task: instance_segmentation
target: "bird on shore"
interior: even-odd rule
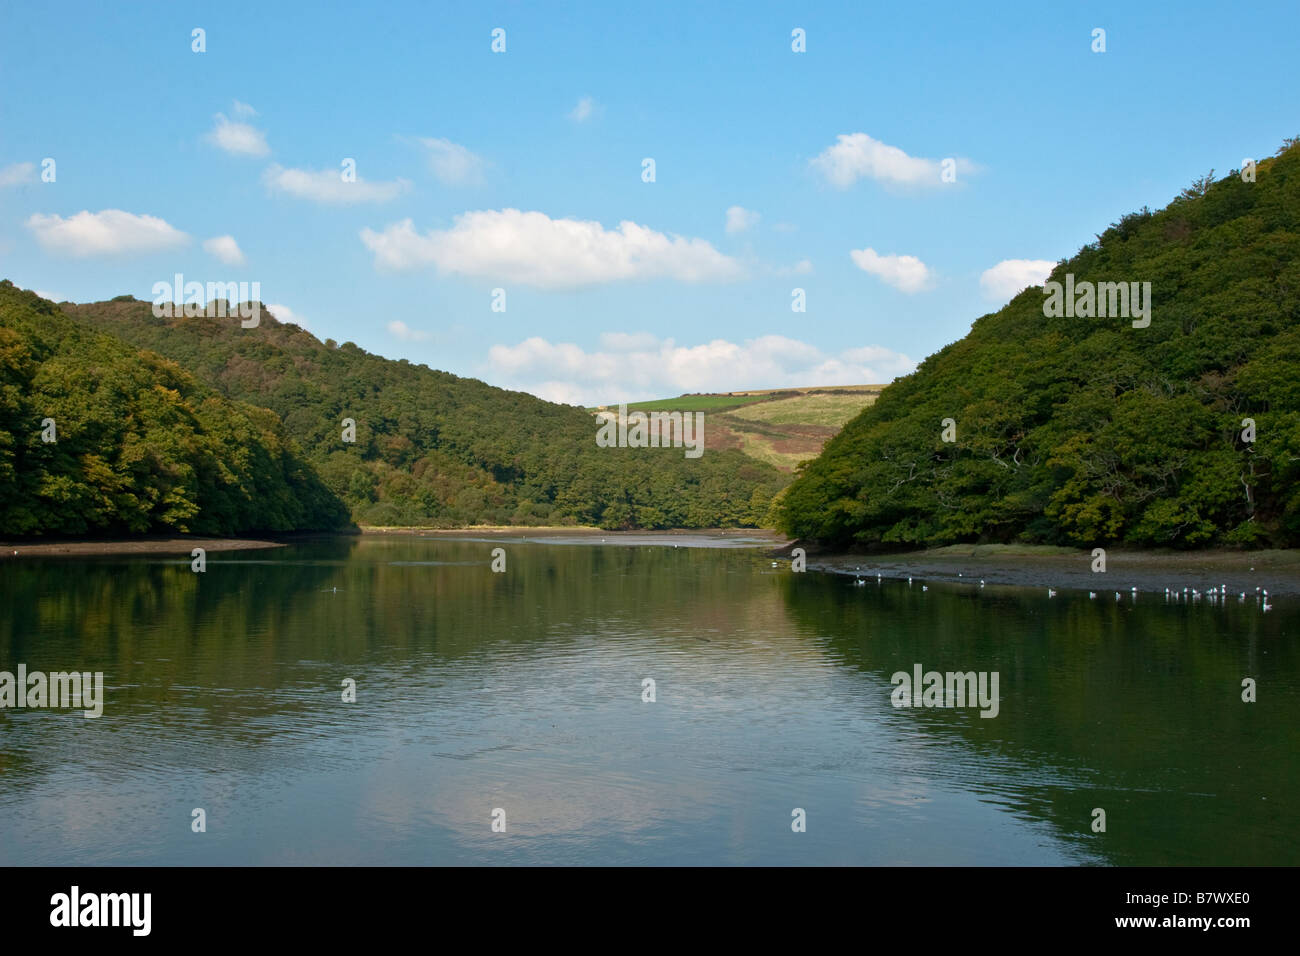
[[[1089,594],[1089,598],[1091,599],[1095,599],[1096,597],[1096,592],[1090,591]]]
[[[928,591],[928,586],[923,585],[922,588],[923,592],[926,591]]]
[[[1049,599],[1055,597],[1057,593],[1055,590],[1049,587],[1048,590],[1048,595]]]

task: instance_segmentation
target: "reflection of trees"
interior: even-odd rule
[[[750,559],[740,553],[666,548],[537,547],[524,543],[350,536],[313,539],[287,548],[209,554],[206,573],[191,572],[188,553],[169,559],[32,560],[0,566],[0,587],[10,612],[0,619],[0,670],[24,662],[33,670],[102,670],[113,732],[155,734],[164,749],[172,732],[211,744],[213,765],[224,766],[226,743],[248,750],[237,759],[250,760],[281,736],[316,726],[321,736],[348,731],[332,724],[347,717],[333,707],[343,675],[357,679],[365,694],[368,682],[455,680],[472,668],[505,673],[532,660],[543,662],[572,641],[601,640],[607,628],[644,633],[646,641],[694,651],[702,634],[770,622],[782,609],[774,588],[757,597],[737,591],[736,567]],[[0,718],[0,749],[8,785],[24,779],[19,771],[58,766],[61,747],[74,745],[75,727],[61,723],[33,761],[19,763],[39,725]],[[494,575],[489,566],[492,547],[507,549],[507,573]]]
[[[920,662],[927,670],[1000,671],[1001,717],[981,720],[976,710],[900,709],[895,716],[937,738],[958,741],[982,754],[992,773],[1011,771],[1020,799],[1010,805],[1032,817],[1051,821],[1067,839],[1088,839],[1091,808],[1104,806],[1119,840],[1095,839],[1087,845],[1118,863],[1296,863],[1300,817],[1288,797],[1297,772],[1299,703],[1293,690],[1300,652],[1282,636],[1295,628],[1296,618],[1274,611],[1264,616],[1253,603],[1218,606],[1167,606],[1155,595],[1091,601],[1079,595],[1055,599],[932,585],[927,593],[895,583],[856,589],[841,578],[813,574],[785,580],[787,606],[801,626],[816,628],[842,663],[872,675],[883,702],[891,674]],[[1241,703],[1241,679],[1249,675],[1273,690],[1269,705]]]

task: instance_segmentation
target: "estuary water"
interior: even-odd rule
[[[798,573],[745,538],[456,538],[404,535],[327,538],[276,549],[209,554],[204,573],[191,571],[189,555],[26,559],[0,564],[0,672],[103,671],[103,715],[89,720],[78,709],[0,709],[0,864],[584,864],[973,865],[1300,864],[1300,814],[1292,792],[1300,776],[1300,613],[1294,599],[1172,603],[1156,592],[1091,599],[1086,591],[1029,589]],[[925,671],[998,674],[997,716],[982,717],[979,706],[896,707],[893,674]],[[1243,679],[1255,680],[1257,701],[1243,703]],[[505,571],[493,572],[493,548],[503,549]]]

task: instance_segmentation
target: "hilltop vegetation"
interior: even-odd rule
[[[321,482],[272,413],[220,397],[173,362],[135,349],[68,319],[55,305],[0,281],[0,528],[7,535],[141,533],[169,530],[213,534],[331,528],[347,523],[347,509]]]
[[[681,449],[597,448],[597,425],[590,413],[407,362],[373,355],[350,343],[322,342],[295,325],[277,322],[263,306],[259,326],[244,330],[237,318],[154,317],[149,303],[121,296],[113,301],[63,307],[73,320],[131,345],[166,357],[227,398],[269,409],[326,487],[343,502],[355,522],[375,526],[552,525],[583,524],[615,529],[757,525],[787,479],[773,468],[714,445],[707,434],[704,455],[686,460]],[[355,421],[355,443],[343,441],[343,419]]]
[[[1054,270],[1051,280],[1151,282],[1153,306],[1149,328],[1134,328],[1127,318],[1044,318],[1044,289],[1026,289],[998,312],[977,319],[968,335],[927,359],[914,373],[893,383],[803,468],[774,511],[787,533],[833,546],[906,547],[971,541],[1189,547],[1217,544],[1300,546],[1300,148],[1293,139],[1276,157],[1259,162],[1255,182],[1245,182],[1236,171],[1217,182],[1207,176],[1160,211],[1128,214]],[[943,441],[943,419],[954,419],[956,441]],[[1253,443],[1244,418],[1256,423]]]

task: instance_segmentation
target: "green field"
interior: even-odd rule
[[[876,394],[857,391],[836,391],[838,392],[798,394],[790,397],[752,403],[736,410],[734,414],[741,418],[779,425],[802,424],[820,425],[838,429],[863,409],[875,401]]]
[[[648,412],[658,411],[705,412],[706,449],[736,448],[751,457],[790,473],[801,462],[818,454],[825,442],[857,414],[876,400],[883,385],[859,385],[757,390],[743,392],[683,395],[676,398],[629,403],[626,410]],[[602,406],[600,410],[617,410],[615,406]]]

